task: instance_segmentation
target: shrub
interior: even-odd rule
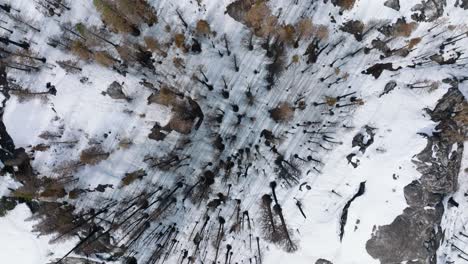
[[[335,97],[326,96],[326,104],[331,107],[335,106],[338,101],[339,100]]]
[[[211,32],[210,26],[206,20],[199,20],[196,25],[196,32],[199,34],[205,35],[209,35]]]
[[[94,53],[94,57],[95,61],[103,66],[108,67],[112,66],[114,63],[115,62],[111,55],[108,52],[104,51],[98,51]]]
[[[416,22],[412,22],[410,23],[399,23],[395,25],[393,36],[409,37],[413,31],[417,28],[418,24]]]
[[[407,23],[405,19],[403,18],[399,18],[394,24],[386,25],[378,29],[383,34],[388,37],[409,37],[412,33],[418,26],[418,23],[414,22]]]
[[[296,31],[293,25],[289,24],[288,25],[284,25],[280,28],[279,33],[280,38],[283,42],[288,43],[290,44],[294,42],[295,40]]]
[[[165,127],[165,129],[173,130],[177,132],[185,135],[190,134],[191,131],[194,124],[194,119],[190,117],[192,116],[185,116],[185,113],[177,112],[176,112],[169,122]]]
[[[120,11],[130,17],[128,18],[134,22],[132,23],[138,24],[144,22],[151,26],[158,22],[157,17],[153,9],[147,1],[143,0],[118,0],[117,5]]]
[[[179,49],[186,50],[185,45],[185,35],[181,33],[179,33],[174,36],[174,42],[177,48],[178,47]]]
[[[420,43],[422,39],[419,37],[415,38],[413,38],[409,41],[408,46],[409,49],[412,49],[413,48]]]
[[[146,36],[145,38],[144,36],[144,41],[147,48],[148,49],[153,52],[157,52],[159,54],[164,57],[167,57],[167,52],[163,51],[161,45],[158,40],[152,37]]]
[[[329,32],[327,26],[323,25],[316,25],[314,28],[314,36],[318,38],[319,39],[324,40],[328,38],[329,34]]]
[[[129,45],[124,45],[116,47],[116,49],[121,59],[126,62],[132,62],[136,61],[135,56],[135,54],[133,48]]]
[[[333,0],[331,1],[334,5],[339,6],[342,11],[345,10],[349,10],[353,8],[356,1],[357,0]]]
[[[256,34],[260,36],[266,36],[272,33],[276,26],[277,22],[276,17],[271,15],[271,11],[267,4],[264,1],[256,3],[249,9],[245,15],[244,19],[246,24],[253,29]]]
[[[143,38],[145,39],[144,40],[145,44],[148,49],[154,52],[160,49],[160,43],[156,39],[152,37],[147,36]]]
[[[114,9],[110,3],[105,0],[92,0],[96,8],[101,14],[101,19],[113,29],[114,31],[122,33],[131,33],[135,35],[139,34],[138,30],[126,20],[124,16]]]
[[[103,151],[100,147],[96,146],[92,146],[82,151],[80,155],[80,162],[84,164],[93,165],[97,164],[102,161],[107,159],[108,158],[110,154],[106,152]]]
[[[312,34],[314,30],[314,27],[311,20],[309,19],[303,18],[305,19],[302,19],[296,24],[297,38],[295,42],[295,46],[297,47],[300,40],[309,38]]]
[[[141,169],[139,170],[128,173],[125,174],[125,177],[122,178],[121,183],[122,186],[127,186],[134,182],[135,181],[142,178],[147,175],[145,171],[146,170]]]
[[[149,97],[148,99],[148,103],[155,103],[163,105],[168,107],[171,106],[175,106],[178,102],[177,98],[177,94],[168,87],[166,86],[162,86],[158,94],[154,94]]]
[[[295,109],[287,103],[283,102],[284,103],[281,103],[275,108],[269,111],[270,113],[270,117],[277,122],[285,122],[290,120],[293,118]]]
[[[70,47],[72,53],[77,56],[83,60],[87,61],[91,59],[93,55],[91,51],[87,48],[83,42],[76,40],[77,41],[73,41]]]

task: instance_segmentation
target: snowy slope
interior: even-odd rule
[[[58,201],[73,204],[76,215],[107,207],[106,211],[90,222],[103,229],[94,234],[110,237],[112,249],[88,254],[90,259],[111,262],[123,262],[133,256],[141,263],[196,263],[328,263],[315,261],[326,259],[336,264],[389,263],[372,257],[366,246],[378,227],[388,225],[408,207],[403,188],[422,176],[412,159],[426,147],[427,139],[420,134],[432,135],[437,124],[424,109],[433,109],[452,85],[442,80],[454,77],[461,81],[458,89],[466,96],[464,54],[453,64],[441,64],[427,58],[438,52],[441,44],[464,34],[467,11],[448,0],[440,17],[434,21],[422,22],[406,37],[387,37],[376,29],[404,17],[411,22],[412,8],[421,1],[401,1],[400,12],[385,6],[382,0],[358,0],[353,9],[340,12],[334,1],[296,1],[270,0],[268,5],[281,24],[294,24],[305,16],[328,28],[328,38],[319,43],[323,50],[316,63],[308,63],[305,54],[312,39],[301,40],[298,48],[285,46],[283,55],[286,66],[296,54],[301,58],[275,76],[273,89],[267,89],[268,66],[272,60],[261,46],[265,40],[253,36],[254,49],[249,51],[247,44],[251,29],[224,12],[231,1],[149,1],[158,14],[159,22],[153,26],[141,25],[141,37],[134,37],[110,33],[105,36],[113,43],[142,42],[142,36],[154,36],[162,42],[169,42],[174,33],[185,33],[187,45],[193,44],[192,37],[201,43],[202,53],[184,52],[172,45],[167,50],[167,57],[154,53],[154,71],[136,63],[129,66],[125,75],[91,61],[80,60],[68,50],[47,45],[51,38],[77,37],[63,32],[63,28],[80,22],[89,26],[103,27],[103,23],[92,1],[65,1],[70,10],[63,10],[60,16],[47,17],[38,5],[43,0],[3,1],[11,5],[21,17],[42,30],[38,32],[16,22],[3,11],[0,15],[8,28],[15,28],[9,39],[29,41],[34,54],[48,59],[38,71],[26,72],[7,67],[10,95],[3,110],[3,122],[16,148],[24,148],[29,155],[34,177],[64,179],[66,196],[55,198],[33,197],[38,203]],[[10,258],[12,264],[42,264],[62,258],[79,240],[84,241],[92,228],[71,234],[66,242],[46,244],[54,235],[36,238],[37,232],[31,230],[34,222],[26,220],[31,214],[23,203],[0,219],[0,259]],[[156,125],[165,126],[177,114],[173,107],[148,102],[148,98],[166,86],[171,87],[199,105],[204,115],[202,125],[187,135],[172,130],[161,142],[148,137]],[[462,261],[451,243],[466,223],[464,195],[468,187],[464,178],[467,156],[463,151],[459,187],[452,198],[459,203],[458,207],[448,207],[447,201],[452,194],[444,194],[445,212],[441,226],[447,234],[438,253],[440,261]],[[268,238],[262,206],[262,195],[273,194],[269,185],[274,180],[277,184],[276,192],[294,246]],[[382,52],[371,46],[374,39],[386,40],[390,49],[399,49],[418,36],[422,39],[407,56],[391,56],[381,59]],[[269,112],[283,102],[289,102],[294,108],[294,115],[286,122],[275,122]],[[349,20],[360,20],[367,24],[362,42],[340,28]],[[107,158],[94,164],[83,164],[79,156],[91,146],[102,148]],[[26,181],[0,175],[0,196],[15,196],[13,190]],[[47,82],[57,89],[56,95],[21,97],[12,92],[16,86],[38,93],[48,90]],[[208,38],[196,36],[194,28],[199,19],[206,19],[216,34]],[[467,41],[462,38],[443,53],[447,60],[458,51],[465,52]],[[127,99],[113,99],[106,89],[115,81],[120,84]],[[392,63],[391,70],[384,70],[377,77],[363,73],[377,63]],[[281,176],[278,160],[284,164],[293,164],[298,175],[288,179]],[[142,169],[147,174],[126,187],[121,184],[125,175]],[[205,181],[206,171],[215,172],[214,183],[198,197],[194,194]],[[69,74],[56,62],[75,59],[81,71]],[[364,145],[372,136],[373,140],[363,151],[352,144],[357,134],[364,135]],[[168,168],[160,165],[176,155],[176,165]],[[217,149],[216,137],[220,135],[225,149]],[[183,58],[184,67],[176,67],[174,57]],[[215,208],[210,209],[208,203],[224,197]],[[118,57],[117,53],[110,45],[101,48]],[[148,207],[132,201],[143,196]],[[79,249],[69,253],[73,256],[86,257]],[[44,151],[32,151],[39,144],[48,145]],[[366,192],[352,199],[364,183]],[[263,130],[271,131],[274,139],[267,140]],[[383,90],[392,80],[396,85],[392,90]],[[113,224],[126,221],[131,224],[115,228]],[[327,98],[338,98],[342,101],[327,104]],[[213,85],[212,91],[194,77]],[[83,191],[73,199],[70,193],[75,190]],[[143,85],[143,80],[153,84],[154,88]],[[127,140],[132,141],[127,147],[121,143]],[[46,130],[55,136],[44,137]],[[253,94],[249,103],[246,92]],[[410,88],[415,83],[424,88]],[[348,213],[343,223],[344,207]],[[184,27],[178,12],[188,26]],[[301,110],[299,102],[307,106]]]

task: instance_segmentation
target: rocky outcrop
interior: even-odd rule
[[[444,210],[442,201],[444,197],[453,193],[456,189],[463,151],[463,142],[465,138],[467,125],[459,115],[464,113],[461,109],[466,108],[467,104],[462,94],[457,87],[452,87],[438,102],[434,110],[426,110],[433,121],[439,123],[431,135],[423,135],[428,139],[427,146],[417,155],[413,161],[417,166],[417,170],[421,173],[421,178],[411,183],[404,188],[404,193],[408,206],[390,225],[382,226],[378,228],[366,245],[366,249],[371,256],[380,260],[382,264],[399,263],[406,260],[412,263],[436,263],[436,253],[443,235],[440,225]]]
[[[413,20],[420,22],[430,22],[434,21],[443,15],[445,6],[446,6],[446,0],[425,0],[420,3],[412,7],[411,11],[412,11],[416,12],[411,15],[411,16]]]
[[[321,259],[323,258],[319,259],[314,263],[317,264],[333,264],[332,262],[325,259]]]
[[[399,0],[388,0],[384,2],[384,6],[391,8],[397,11],[401,10],[400,9],[400,4]]]

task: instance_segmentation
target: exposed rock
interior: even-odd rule
[[[340,241],[341,241],[344,235],[344,229],[347,221],[348,211],[351,204],[355,199],[361,196],[365,193],[365,182],[361,182],[359,186],[359,188],[355,195],[347,202],[343,209],[340,221],[340,235],[339,233]]]
[[[458,6],[466,10],[467,8],[468,10],[468,0],[457,0],[457,3],[456,1],[455,6],[458,7]]]
[[[391,8],[397,11],[401,10],[400,9],[400,4],[399,0],[388,0],[384,2],[384,6]]]
[[[407,22],[405,18],[403,16],[402,18],[398,18],[396,22],[392,24],[386,25],[379,28],[378,30],[387,37],[409,37],[413,31],[417,28],[418,24],[415,22]]]
[[[384,90],[379,96],[379,97],[383,97],[382,96],[389,93],[394,90],[394,89],[397,85],[397,83],[393,80],[389,82],[385,85]]]
[[[153,140],[160,141],[164,140],[168,133],[167,131],[162,130],[162,127],[157,123],[156,123],[151,130],[151,133],[147,137]]]
[[[194,127],[196,131],[200,127],[204,119],[204,115],[199,105],[196,101],[189,97],[179,93],[168,87],[162,87],[160,91],[149,96],[148,99],[148,104],[155,103],[163,105],[172,108],[173,115],[168,124],[163,127],[156,123],[148,137],[151,139],[158,140],[163,140],[168,132],[174,131],[183,134],[190,134]]]
[[[363,131],[356,134],[352,141],[352,147],[354,147],[358,146],[360,151],[365,154],[366,149],[371,145],[373,144],[374,140],[375,133],[374,131],[375,129],[371,127],[366,125],[365,127],[364,125]]]
[[[364,23],[360,21],[356,20],[351,20],[346,22],[339,28],[344,32],[349,33],[353,35],[357,41],[361,41],[362,40],[362,36],[364,29]]]
[[[378,79],[384,70],[392,71],[396,71],[400,69],[401,69],[401,67],[393,68],[393,64],[391,63],[377,63],[361,73],[365,74],[369,74],[373,76],[374,76],[375,79]]]
[[[415,21],[422,22],[431,22],[437,19],[442,16],[444,12],[444,8],[446,5],[446,0],[425,0],[418,4],[417,4],[411,8],[411,11],[416,11],[411,16]]]
[[[421,173],[421,179],[411,183],[404,188],[404,193],[408,206],[391,224],[379,227],[366,244],[366,249],[371,256],[380,260],[382,264],[399,263],[405,261],[413,261],[410,263],[437,263],[436,253],[443,235],[440,225],[444,210],[442,199],[456,190],[463,151],[463,143],[466,135],[467,125],[463,118],[456,118],[467,104],[462,93],[457,88],[457,83],[453,82],[453,86],[438,102],[434,110],[428,112],[434,122],[439,122],[431,136],[427,136],[427,146],[416,157],[413,161],[417,166],[417,170]]]
[[[127,100],[128,99],[126,95],[124,94],[122,89],[122,85],[115,81],[109,85],[109,86],[106,91],[109,96],[114,99],[123,99]]]
[[[442,234],[440,227],[440,222],[443,212],[443,207],[440,203],[435,209],[426,210],[422,208],[409,207],[404,210],[403,214],[399,215],[390,225],[379,227],[377,231],[367,243],[366,248],[371,256],[379,259],[381,264],[392,264],[410,260],[418,261],[414,263],[436,263],[435,254],[438,247]]]
[[[321,259],[323,258],[319,259],[314,263],[317,264],[333,264],[332,262],[325,259]]]

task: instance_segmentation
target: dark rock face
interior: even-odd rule
[[[415,21],[422,22],[430,22],[434,21],[443,15],[445,6],[446,6],[446,0],[425,0],[420,3],[413,6],[411,10],[416,12],[411,15],[411,16]]]
[[[366,125],[365,127],[364,125],[363,131],[355,135],[355,136],[352,141],[352,147],[359,147],[359,151],[360,151],[365,154],[366,149],[371,145],[373,144],[374,140],[375,133],[374,131],[375,129],[371,127]]]
[[[394,69],[392,63],[378,63],[370,67],[366,70],[361,73],[366,74],[372,75],[375,79],[378,79],[380,77],[384,70],[392,71],[396,71],[402,68],[400,67]]]
[[[468,10],[468,0],[457,0],[457,3],[456,1],[455,6],[458,7],[458,6],[466,10],[467,8]]]
[[[353,35],[357,41],[361,41],[364,29],[364,23],[360,21],[356,20],[352,20],[344,23],[342,27],[340,27],[340,31],[341,29],[342,31]]]
[[[457,120],[456,113],[467,104],[464,97],[455,85],[439,101],[434,110],[427,110],[432,120],[439,123],[431,136],[426,135],[428,140],[427,145],[412,161],[417,165],[417,169],[422,175],[420,179],[411,183],[404,188],[404,193],[408,206],[390,225],[380,226],[366,245],[366,249],[371,256],[380,260],[382,264],[398,263],[411,260],[411,263],[436,263],[436,253],[443,235],[440,225],[444,210],[442,199],[456,190],[463,151],[463,143],[467,125],[463,121]]]
[[[390,225],[380,227],[371,240],[366,244],[366,248],[370,255],[379,259],[382,264],[399,263],[406,260],[418,261],[417,263],[436,263],[435,254],[438,247],[442,234],[439,225],[443,212],[443,208],[440,203],[435,210],[426,210],[422,208],[409,207],[404,210],[403,214],[399,215]],[[437,224],[437,228],[433,227]]]
[[[347,220],[349,207],[350,207],[352,202],[357,198],[361,196],[365,193],[365,183],[367,182],[361,182],[358,190],[356,194],[348,201],[343,209],[340,221],[340,234],[339,232],[340,241],[341,241],[344,235],[344,230]]]
[[[111,83],[107,89],[107,94],[113,99],[127,99],[127,96],[123,93],[122,86],[122,85],[115,81]]]
[[[100,262],[93,261],[88,259],[72,257],[68,257],[64,259],[59,263],[66,264],[100,264]],[[53,263],[55,263],[54,261]],[[50,264],[52,264],[51,262]]]
[[[384,2],[384,6],[391,8],[397,11],[401,10],[400,9],[400,4],[399,0],[388,0]]]
[[[394,90],[397,86],[397,83],[393,80],[389,82],[385,85],[384,90],[379,96],[379,97],[383,97],[382,96],[387,94]]]
[[[321,259],[323,258],[319,259],[314,263],[317,264],[333,264],[332,262],[325,259]]]

